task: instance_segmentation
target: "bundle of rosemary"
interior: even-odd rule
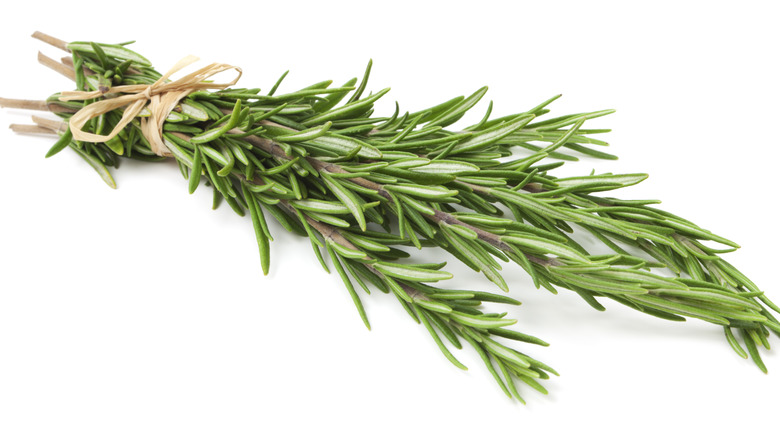
[[[238,68],[216,63],[175,80],[168,78],[193,60],[185,59],[163,76],[145,58],[121,44],[64,42],[38,32],[33,36],[69,53],[61,62],[38,55],[43,64],[73,79],[76,90],[54,94],[45,101],[0,99],[2,106],[49,111],[62,121],[33,117],[35,125],[11,125],[19,133],[49,133],[59,137],[46,156],[70,149],[86,160],[112,188],[116,186],[108,170],[123,158],[154,162],[174,158],[193,193],[201,184],[212,188],[215,208],[223,201],[238,214],[251,216],[264,273],[269,272],[271,235],[265,218],[268,213],[287,230],[310,239],[314,254],[326,271],[336,270],[366,326],[370,326],[357,289],[369,292],[372,287],[394,296],[415,322],[423,324],[441,351],[455,366],[465,369],[446,344],[460,350],[465,342],[474,348],[506,395],[522,400],[517,382],[545,392],[540,382],[557,372],[501,340],[547,345],[542,339],[506,328],[516,322],[503,313],[483,313],[482,302],[520,304],[506,295],[433,286],[452,277],[441,263],[425,264],[404,262],[412,251],[440,247],[505,291],[510,289],[500,272],[504,262],[518,264],[538,287],[557,293],[558,287],[574,292],[597,311],[605,309],[598,299],[609,299],[653,316],[674,321],[695,318],[721,326],[728,343],[741,357],[749,357],[766,373],[758,347],[768,348],[770,331],[780,336],[780,323],[770,311],[780,311],[753,282],[719,255],[737,248],[736,244],[655,206],[655,200],[622,200],[607,192],[642,182],[647,174],[608,174],[558,178],[550,173],[575,157],[569,151],[601,159],[617,158],[591,147],[606,144],[592,136],[610,130],[582,128],[586,121],[610,114],[610,110],[546,118],[554,97],[526,111],[492,118],[492,101],[479,123],[457,130],[448,129],[485,96],[486,88],[421,111],[405,112],[397,105],[392,116],[374,117],[373,106],[389,89],[365,95],[371,63],[360,81],[355,78],[336,88],[327,80],[296,91],[277,94],[284,75],[265,93],[258,89],[208,82],[211,74]],[[608,251],[589,251],[582,242],[595,237]]]

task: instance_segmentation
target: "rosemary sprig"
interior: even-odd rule
[[[607,145],[593,136],[610,130],[583,128],[585,122],[610,114],[610,110],[545,118],[558,95],[523,112],[492,118],[492,103],[479,123],[460,130],[448,130],[484,97],[487,87],[421,111],[402,113],[399,106],[389,117],[375,117],[372,107],[389,89],[366,95],[371,62],[359,83],[356,78],[334,88],[328,80],[294,92],[278,93],[286,73],[264,95],[260,89],[228,88],[217,91],[198,90],[181,99],[162,125],[162,140],[187,180],[190,194],[204,183],[213,189],[215,208],[222,200],[241,216],[249,213],[256,234],[262,270],[269,273],[271,237],[265,214],[269,213],[287,230],[309,238],[316,257],[328,272],[325,254],[344,283],[365,325],[370,327],[358,290],[392,293],[414,321],[425,326],[440,350],[455,366],[465,369],[444,343],[461,350],[464,341],[475,349],[505,394],[521,400],[518,381],[544,392],[540,382],[555,370],[500,342],[499,338],[544,345],[540,339],[505,328],[515,323],[504,314],[483,313],[482,302],[520,304],[511,297],[484,292],[439,288],[430,284],[452,278],[443,265],[403,263],[412,251],[440,247],[502,289],[510,290],[500,272],[502,263],[514,262],[527,272],[537,288],[572,290],[597,311],[605,309],[599,299],[609,299],[653,316],[680,322],[690,317],[722,326],[728,342],[741,357],[749,357],[766,373],[758,347],[769,348],[769,333],[780,334],[780,324],[773,313],[780,311],[747,277],[719,256],[739,246],[684,219],[654,207],[655,200],[621,200],[604,193],[640,183],[648,175],[636,174],[557,178],[549,172],[576,158],[572,152],[601,159],[616,158],[596,148]],[[62,62],[40,57],[42,63],[74,80],[78,91],[99,91],[97,100],[61,101],[59,92],[43,102],[2,99],[1,105],[51,112],[66,122],[90,103],[118,97],[117,85],[154,85],[162,76],[147,59],[122,45],[81,42],[67,43],[36,32],[35,37],[71,53]],[[59,136],[46,157],[70,148],[87,161],[112,188],[116,186],[107,168],[117,165],[121,157],[146,161],[162,161],[142,129],[141,120],[152,115],[145,109],[114,137],[101,142],[80,141],[69,124],[34,117],[35,125],[13,127],[20,132],[48,132]],[[82,130],[103,136],[119,124],[124,110],[120,108],[92,118]],[[609,250],[598,254],[585,248],[583,236],[593,236]],[[707,241],[726,246],[726,250],[712,248]]]

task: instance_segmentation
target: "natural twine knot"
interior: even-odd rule
[[[166,82],[170,76],[187,66],[197,61],[197,57],[187,56],[175,64],[170,70],[154,83],[150,85],[123,85],[112,87],[107,90],[87,92],[83,91],[66,91],[61,93],[60,100],[64,101],[93,99],[116,93],[116,97],[108,97],[88,105],[74,114],[69,121],[70,130],[75,140],[90,142],[104,142],[113,138],[148,105],[151,116],[141,118],[141,129],[144,136],[149,142],[151,149],[157,156],[173,156],[162,140],[162,129],[163,123],[179,102],[193,92],[206,89],[224,89],[236,84],[243,72],[240,68],[226,64],[213,63],[174,81]],[[102,135],[86,132],[81,129],[89,120],[127,105],[120,121],[108,135]],[[206,82],[209,77],[233,68],[239,73],[232,82],[221,84]]]

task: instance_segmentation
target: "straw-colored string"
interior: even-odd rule
[[[174,81],[166,82],[170,76],[187,66],[197,61],[198,57],[188,56],[178,62],[164,75],[151,85],[124,85],[112,87],[103,91],[66,91],[61,93],[60,100],[64,101],[92,99],[116,93],[116,97],[105,98],[88,105],[77,112],[70,118],[69,126],[75,140],[90,142],[104,142],[113,138],[147,106],[152,115],[141,119],[141,131],[150,144],[152,151],[159,156],[172,156],[162,139],[162,126],[168,116],[182,99],[193,92],[206,89],[225,89],[237,83],[242,73],[240,68],[226,64],[213,63]],[[86,123],[96,117],[122,107],[126,107],[120,121],[108,135],[93,134],[82,130]],[[209,77],[233,68],[239,73],[231,82],[222,84],[206,82]]]

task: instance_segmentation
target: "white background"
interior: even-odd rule
[[[262,277],[250,222],[225,207],[212,213],[209,192],[202,188],[190,197],[175,165],[125,162],[114,174],[120,189],[111,191],[73,152],[43,159],[52,139],[14,135],[4,128],[0,132],[0,194],[0,437],[321,436],[417,436],[434,432],[456,436],[584,433],[589,430],[602,436],[698,436],[771,431],[780,385],[780,359],[774,350],[763,355],[771,373],[765,375],[730,351],[719,327],[697,322],[677,323],[656,320],[605,301],[608,311],[599,314],[567,290],[556,296],[531,288],[518,267],[505,268],[513,296],[524,302],[519,308],[499,307],[518,319],[517,329],[547,339],[551,347],[521,346],[522,350],[556,368],[562,374],[548,382],[548,397],[522,387],[528,406],[507,400],[471,350],[456,353],[471,370],[459,371],[441,355],[423,327],[414,324],[392,298],[378,293],[363,299],[374,329],[366,331],[338,277],[322,272],[307,243],[274,226],[271,275]],[[489,98],[495,100],[494,116],[523,111],[560,92],[564,96],[552,106],[554,115],[611,108],[619,112],[588,124],[615,130],[602,136],[620,161],[581,160],[556,173],[648,172],[650,179],[619,194],[626,198],[662,198],[663,206],[743,245],[727,258],[780,302],[775,251],[778,246],[776,206],[780,85],[776,51],[780,35],[775,2],[490,2],[319,2],[254,2],[248,7],[230,3],[98,2],[23,2],[5,11],[0,96],[39,99],[72,85],[35,62],[36,50],[59,57],[60,53],[27,36],[37,29],[67,40],[138,41],[134,47],[163,71],[186,53],[244,67],[240,86],[269,88],[283,70],[292,70],[283,89],[290,91],[327,78],[339,84],[361,74],[369,57],[375,61],[369,89],[394,88],[377,106],[377,115],[391,112],[394,99],[406,110],[421,109],[488,84],[492,89],[467,122],[480,118]],[[452,263],[453,287],[491,289],[481,277]],[[3,109],[0,124],[27,123],[27,113]]]

